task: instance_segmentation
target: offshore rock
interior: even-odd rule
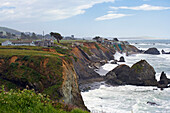
[[[158,48],[150,48],[143,53],[148,54],[159,55],[161,53],[156,49]]]
[[[121,56],[119,62],[125,62],[125,60],[123,56]]]
[[[164,72],[162,72],[160,77],[160,81],[158,83],[158,88],[168,88],[168,84],[170,84],[170,78],[169,80]]]
[[[107,83],[113,85],[122,85],[127,84],[128,79],[129,77],[130,67],[126,65],[120,65],[118,66],[107,74],[105,78],[106,82]]]
[[[155,77],[156,72],[155,71],[153,67],[145,60],[142,60],[138,62],[131,67],[130,71],[129,82],[128,84],[134,85],[145,86],[157,86],[157,81]]]

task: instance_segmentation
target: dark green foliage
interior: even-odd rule
[[[95,42],[95,46],[97,49],[101,49],[100,48]]]
[[[57,84],[47,88],[42,92],[45,94],[50,95],[51,99],[54,100],[58,100],[58,102],[61,97],[61,93],[60,95],[59,88],[61,87],[62,81],[58,82]]]
[[[16,69],[18,67],[19,63],[11,63],[10,66],[10,68],[12,68]]]
[[[101,38],[100,36],[97,36],[93,38],[93,40],[97,40]]]
[[[30,56],[24,56],[22,60],[24,61],[28,61],[30,58]]]
[[[63,104],[54,102],[55,101],[50,100],[50,99],[48,95],[44,95],[40,93],[36,94],[34,90],[26,90],[28,89],[20,90],[11,90],[7,92],[5,91],[4,87],[1,87],[0,90],[0,113],[89,113],[80,109],[74,109],[70,112],[68,111],[64,111],[62,108]]]
[[[92,54],[89,48],[85,47],[82,46],[81,49],[86,53],[91,56]]]
[[[58,44],[60,39],[61,40],[63,38],[60,33],[51,32],[50,34],[52,38],[52,36],[56,39],[57,39]]]
[[[10,82],[11,81],[3,80],[1,77],[0,79],[0,84],[1,84],[5,85],[7,89],[16,89],[17,87],[14,83]]]
[[[58,53],[65,54],[69,54],[69,50],[68,49],[64,49],[59,47],[54,47],[54,48]]]
[[[78,59],[78,58],[73,55],[73,57],[75,61],[76,63]]]

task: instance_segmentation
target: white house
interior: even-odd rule
[[[29,40],[27,40],[21,41],[23,40],[11,41],[8,40],[4,42],[3,41],[1,45],[4,46],[35,46],[34,42]]]

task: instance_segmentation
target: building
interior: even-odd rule
[[[50,47],[54,46],[54,41],[52,40],[39,40],[34,42],[35,46],[49,47]]]
[[[1,45],[4,46],[35,46],[34,41],[28,40],[18,40],[12,41],[8,40],[4,42],[3,41]]]
[[[0,31],[0,36],[7,36],[7,33],[4,31]]]

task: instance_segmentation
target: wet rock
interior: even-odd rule
[[[105,65],[107,62],[107,60],[104,60],[100,61],[100,63],[101,65]]]
[[[168,88],[168,84],[170,84],[170,78],[169,80],[164,72],[162,72],[160,77],[160,81],[158,83],[158,88],[163,88],[161,89],[165,88]]]
[[[112,64],[117,64],[117,60],[115,60],[110,63]]]
[[[138,62],[133,65],[130,70],[129,79],[129,84],[133,85],[148,86],[157,86],[157,84],[158,84],[156,79],[155,76],[156,73],[154,69],[147,61],[143,60],[142,60]]]
[[[160,51],[163,53],[161,54],[165,54],[165,51],[164,50]]]
[[[107,82],[106,83],[113,85],[123,85],[127,84],[127,82],[129,77],[130,67],[126,65],[120,65],[118,66],[107,74],[106,77]]]
[[[161,53],[156,49],[158,48],[150,48],[143,53],[148,54],[159,55]]]
[[[163,53],[161,54],[170,54],[170,52],[165,52],[164,50],[160,51]]]
[[[82,92],[87,92],[92,88],[90,87],[85,87],[85,88],[80,91]]]
[[[122,81],[118,80],[116,74],[112,71],[108,73],[105,77],[105,79],[106,83],[114,86],[118,85],[122,85]]]
[[[125,60],[123,56],[121,56],[119,61],[117,62],[125,62]]]
[[[130,67],[126,65],[122,64],[124,65],[121,65],[117,66],[114,70],[113,68],[113,73],[114,71],[117,77],[117,79],[121,80],[123,82],[121,83],[127,84],[129,80]]]
[[[156,104],[158,103],[148,101],[147,104],[154,105],[160,106],[158,105],[160,104]]]

